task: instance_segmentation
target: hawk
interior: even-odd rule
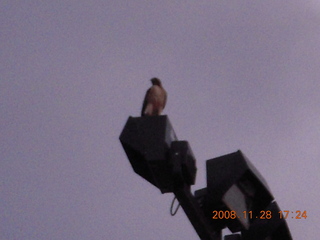
[[[149,88],[146,93],[143,104],[141,114],[141,116],[155,116],[160,115],[166,104],[167,97],[167,93],[166,92],[162,86],[161,81],[157,78],[153,78],[151,79],[152,85],[153,86]]]

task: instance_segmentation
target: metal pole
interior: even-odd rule
[[[190,190],[190,186],[186,185],[181,186],[174,189],[174,193],[180,204],[199,236],[201,240],[221,240],[221,231],[213,231],[208,220],[204,215],[201,209],[200,208],[198,203],[192,194]]]

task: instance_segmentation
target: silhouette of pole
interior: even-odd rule
[[[180,204],[197,233],[202,240],[221,240],[221,231],[213,231],[211,226],[209,225],[208,221],[205,217],[202,210],[200,208],[198,203],[192,194],[190,190],[190,186],[184,185],[185,186],[174,189],[174,193]]]
[[[191,185],[195,184],[196,170],[196,161],[188,142],[178,140],[167,116],[148,116],[144,117],[130,117],[120,136],[121,143],[135,172],[155,186],[163,193],[173,192],[201,240],[222,240],[222,229],[227,227],[233,234],[224,236],[224,240],[293,240],[285,220],[278,215],[279,208],[265,180],[259,172],[240,150],[236,152],[217,157],[206,161],[207,175],[207,187],[196,191],[194,196],[191,192]],[[250,213],[251,218],[242,216],[243,212]],[[264,217],[260,213],[268,213],[269,218]],[[219,213],[218,217],[213,217],[214,212]]]

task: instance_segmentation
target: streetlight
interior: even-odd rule
[[[207,173],[207,187],[196,191],[194,196],[191,192],[190,186],[194,185],[197,170],[196,161],[188,141],[179,141],[167,116],[158,116],[129,117],[120,137],[120,141],[135,172],[155,186],[163,193],[173,192],[199,236],[203,240],[221,240],[221,233],[223,228],[228,227],[233,234],[224,237],[225,240],[292,240],[289,230],[284,219],[277,214],[280,210],[275,201],[265,180],[253,165],[240,150],[217,158],[211,159],[206,161]]]

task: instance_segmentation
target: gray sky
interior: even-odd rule
[[[149,78],[159,77],[168,93],[168,102],[165,110],[180,140],[188,140],[197,159],[198,172],[194,191],[206,186],[205,161],[241,149],[266,179],[281,209],[293,211],[307,210],[308,219],[288,219],[287,223],[294,239],[318,239],[319,207],[320,103],[320,5],[317,0],[265,1],[104,1],[100,0],[84,1],[21,1],[3,0],[0,4],[0,188],[0,240],[57,239],[61,240],[142,239],[198,239],[197,235],[181,209],[175,217],[170,217],[169,210],[173,194],[164,194],[134,173],[118,139],[128,117],[139,115],[145,91],[150,87]]]

